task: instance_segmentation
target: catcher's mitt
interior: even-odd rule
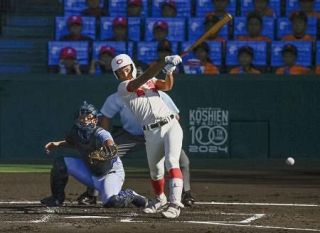
[[[89,161],[92,165],[95,162],[101,162],[113,159],[114,158],[117,156],[118,148],[119,147],[115,144],[111,145],[105,145],[98,149],[91,152],[88,156]]]

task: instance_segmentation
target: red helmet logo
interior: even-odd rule
[[[123,61],[123,59],[120,59],[116,61],[117,64],[121,64]]]

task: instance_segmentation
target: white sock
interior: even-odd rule
[[[169,199],[171,203],[175,203],[180,204],[181,202],[181,198],[183,187],[183,180],[179,178],[173,178],[169,180],[170,194]]]

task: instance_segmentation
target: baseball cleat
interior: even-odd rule
[[[127,190],[127,191],[130,195],[132,198],[132,204],[139,208],[142,207],[140,208],[144,208],[146,207],[148,203],[148,199],[145,197],[139,194],[132,190],[128,189]]]
[[[97,198],[98,197],[89,195],[87,191],[85,192],[78,197],[77,200],[79,205],[96,205],[97,203]]]
[[[167,200],[166,198],[161,200],[157,198],[153,200],[148,202],[148,205],[144,208],[143,212],[146,213],[150,214],[154,213],[158,213],[163,211],[167,205]]]
[[[42,204],[48,207],[58,207],[63,205],[63,203],[64,202],[60,201],[54,197],[52,196],[48,196],[50,197],[42,198],[44,199],[40,200],[41,204]]]
[[[165,210],[161,213],[163,217],[167,218],[172,219],[179,217],[180,213],[181,206],[182,207],[184,206],[181,204],[170,203],[167,209]]]
[[[190,207],[194,204],[195,200],[191,193],[191,190],[184,192],[182,196],[182,203],[186,206]]]

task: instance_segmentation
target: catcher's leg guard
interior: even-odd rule
[[[65,198],[65,194],[64,190],[66,185],[68,181],[68,177],[67,168],[63,157],[56,158],[53,164],[53,168],[51,170],[51,188],[52,196],[56,199],[61,203],[63,203]]]
[[[138,194],[132,190],[130,189],[125,189],[127,190],[123,190],[117,195],[113,195],[113,196],[109,198],[108,202],[105,205],[104,203],[104,207],[114,207],[119,208],[128,207],[131,203],[137,207],[145,207],[147,204],[147,198]]]

